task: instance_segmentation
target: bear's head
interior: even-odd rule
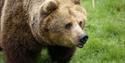
[[[69,47],[73,47],[77,46],[81,48],[82,48],[86,41],[87,41],[88,37],[84,30],[86,17],[86,12],[80,5],[80,0],[46,0],[40,7],[40,9],[38,15],[35,16],[31,22],[31,28],[32,26],[34,36],[38,38],[37,39],[40,43],[44,42],[51,45],[64,46]]]

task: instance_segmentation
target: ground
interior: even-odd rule
[[[82,3],[87,10],[88,15],[88,19],[86,25],[86,29],[89,35],[89,40],[83,49],[78,49],[75,55],[70,63],[125,63],[125,0],[95,0],[95,8],[92,7],[92,0],[85,0]],[[50,59],[45,59],[48,57],[46,51],[47,53],[46,49],[41,53],[45,56],[40,57],[39,63],[48,63],[46,62]],[[0,63],[4,63],[4,56],[2,52],[0,52]],[[80,0],[82,1],[84,0]]]

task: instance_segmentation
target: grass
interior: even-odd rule
[[[125,0],[95,0],[95,8],[92,7],[92,0],[81,0],[81,5],[85,7],[87,11],[88,17],[88,19],[86,23],[86,28],[85,28],[89,35],[89,40],[85,46],[84,48],[80,49],[78,48],[70,63],[125,63]],[[39,60],[40,63],[47,63],[46,61],[48,57],[47,55],[47,51],[46,50],[42,52],[43,56]],[[0,63],[4,63],[3,54],[1,51],[0,56]]]
[[[83,4],[82,4],[87,10],[88,15],[88,19],[86,27],[86,31],[87,31],[90,37],[88,42],[83,49],[78,49],[76,53],[71,62],[72,63],[125,63],[125,6],[125,0],[95,0],[95,8],[92,7],[92,1],[90,0],[84,0]]]

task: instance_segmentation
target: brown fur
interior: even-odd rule
[[[0,51],[2,49],[1,46],[1,19],[2,9],[4,4],[4,0],[0,0]]]
[[[1,11],[2,9],[1,24],[1,33],[0,38],[2,37],[2,46],[4,52],[6,56],[6,63],[36,63],[37,59],[37,57],[39,54],[42,48],[45,46],[48,48],[49,54],[51,58],[53,63],[65,63],[69,62],[75,51],[78,40],[80,35],[83,34],[82,29],[83,27],[79,25],[79,22],[83,22],[81,23],[84,24],[85,16],[85,12],[80,6],[79,0],[5,0],[1,0],[3,5],[3,1],[4,1],[3,11],[1,6],[0,9]],[[78,28],[73,27],[72,29],[68,30],[65,29],[65,25],[70,22],[75,26],[79,28],[79,30],[76,29]],[[57,54],[58,56],[55,55]]]

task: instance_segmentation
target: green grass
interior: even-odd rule
[[[92,7],[92,3],[91,0],[81,0],[81,5],[85,7],[87,11],[88,17],[88,19],[86,23],[86,30],[89,35],[89,39],[87,43],[84,48],[80,49],[78,48],[70,63],[125,63],[125,0],[95,0],[95,8]],[[40,63],[47,63],[48,59],[47,61],[48,55],[47,57],[47,52],[46,50],[42,53],[43,55],[39,60]],[[4,63],[3,54],[4,53],[0,53],[0,63]]]
[[[95,0],[95,8],[92,7],[92,1],[90,0],[84,0],[82,5],[86,8],[88,15],[88,19],[86,24],[86,30],[88,33],[90,38],[89,39],[89,40],[83,49],[78,49],[76,53],[71,62],[72,63],[125,63],[125,0]]]

